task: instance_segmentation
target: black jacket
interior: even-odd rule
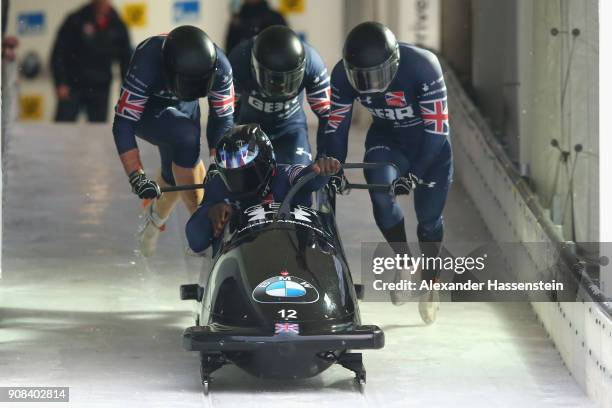
[[[56,86],[65,84],[78,89],[86,87],[108,87],[112,79],[111,67],[114,60],[120,61],[122,79],[126,73],[132,53],[128,31],[125,25],[115,10],[111,9],[105,26],[100,26],[96,21],[94,11],[91,5],[87,5],[69,15],[61,26],[53,47],[51,65]]]
[[[1,1],[2,15],[2,21],[1,25],[2,31],[2,35],[3,37],[6,32],[7,25],[8,21],[8,18],[9,0],[3,0]]]
[[[270,8],[266,0],[256,4],[243,4],[239,13],[232,18],[227,35],[226,42],[226,52],[227,54],[238,44],[242,41],[251,38],[264,29],[273,25],[287,25],[286,21],[280,13]]]

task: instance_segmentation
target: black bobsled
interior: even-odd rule
[[[331,194],[328,188],[321,192],[316,208],[298,206],[291,208],[290,203],[297,192],[314,174],[299,181],[291,190],[282,204],[274,203],[257,205],[235,213],[227,226],[205,282],[181,286],[181,298],[199,301],[196,325],[185,330],[183,336],[184,349],[200,352],[202,384],[207,393],[212,372],[231,362],[252,375],[265,378],[296,379],[314,376],[337,363],[354,372],[359,385],[365,384],[366,374],[361,355],[352,350],[379,349],[384,346],[384,333],[378,326],[361,324],[356,291],[335,223]],[[384,185],[352,184],[356,188],[390,188]],[[387,164],[351,164],[344,168],[361,168]]]

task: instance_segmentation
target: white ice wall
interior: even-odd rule
[[[576,242],[596,242],[599,234],[598,184],[593,182],[599,174],[598,123],[598,0],[472,0],[473,35],[472,40],[472,82],[478,105],[491,124],[497,138],[504,142],[511,159],[530,177],[541,204],[550,210],[557,224],[563,224],[564,237],[572,240],[571,211],[568,198],[570,181],[562,166],[558,172],[559,151],[551,146],[551,139],[557,139],[563,150],[572,150],[577,143],[583,145],[583,152],[578,156],[573,186],[573,195],[575,202]]]
[[[553,241],[546,233],[542,223],[548,220],[539,220],[530,209],[531,205],[538,205],[534,195],[523,196],[511,174],[515,175],[512,164],[507,160],[503,162],[497,159],[501,147],[497,145],[492,132],[475,107],[465,94],[454,75],[448,71],[445,75],[449,91],[449,103],[453,133],[453,142],[456,173],[497,242],[518,242],[529,243],[538,242],[554,246]],[[574,302],[532,302],[533,307],[557,348],[571,374],[589,396],[602,407],[612,407],[612,319],[604,313],[599,304],[592,301],[588,294],[581,290]],[[516,274],[520,273],[524,264],[529,264],[530,269],[543,270],[542,265],[550,265],[546,251],[531,251],[526,259],[508,259],[509,265]],[[541,249],[541,245],[531,247]]]

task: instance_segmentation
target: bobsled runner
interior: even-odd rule
[[[260,378],[297,379],[315,376],[336,363],[353,372],[360,387],[367,381],[361,353],[354,350],[379,349],[384,346],[384,333],[378,326],[362,324],[357,302],[358,290],[353,283],[334,217],[335,194],[329,186],[319,192],[314,207],[290,206],[294,196],[315,174],[311,173],[294,185],[282,203],[262,204],[234,212],[212,257],[210,270],[198,284],[181,285],[181,299],[199,302],[195,325],[186,329],[183,335],[183,345],[186,350],[199,352],[201,363],[201,376],[204,392],[208,393],[212,373],[230,362],[249,373]],[[389,185],[349,184],[347,188],[389,189]],[[344,168],[370,168],[389,164],[360,163],[346,164]]]

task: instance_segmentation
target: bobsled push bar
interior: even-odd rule
[[[296,184],[291,189],[283,201],[275,217],[275,220],[283,220],[289,217],[291,204],[294,197],[301,188],[304,185],[314,178],[317,175],[311,172],[304,177],[300,178]],[[374,163],[346,163],[342,166],[343,170],[354,169],[374,169],[384,167],[392,167],[399,172],[398,168],[395,164],[388,162],[378,162]],[[363,189],[389,192],[392,186],[389,184],[369,184],[351,183],[347,181],[345,188],[348,192],[352,189]],[[334,197],[332,206],[335,210],[335,199]]]
[[[397,166],[392,163],[381,162],[379,163],[346,163],[341,167],[344,169],[373,169],[388,166],[394,167],[397,171]],[[161,188],[162,193],[166,192],[189,191],[187,190],[203,189],[205,186],[205,182],[200,184],[194,184],[174,186],[169,186]],[[390,186],[387,184],[369,184],[349,183],[346,188],[353,189],[364,189],[388,191]],[[215,171],[217,171],[211,168],[207,175],[207,178],[214,175]]]
[[[397,166],[393,163],[389,162],[367,162],[365,163],[347,163],[343,165],[343,169],[365,169],[363,170],[375,169],[383,167],[393,167],[399,175],[399,170]],[[376,184],[352,183],[348,182],[346,186],[347,190],[354,189],[362,189],[388,192],[391,187],[391,184]]]
[[[275,217],[276,220],[284,220],[290,215],[290,207],[293,199],[303,186],[317,176],[315,173],[310,173],[305,176],[300,178],[297,183],[293,186],[284,199]],[[397,167],[392,163],[380,162],[382,163],[346,163],[341,167],[344,169],[372,169],[390,166],[394,167],[397,171]],[[380,190],[387,191],[392,187],[388,184],[355,184],[347,183],[346,187],[349,189],[353,188],[358,189]]]

